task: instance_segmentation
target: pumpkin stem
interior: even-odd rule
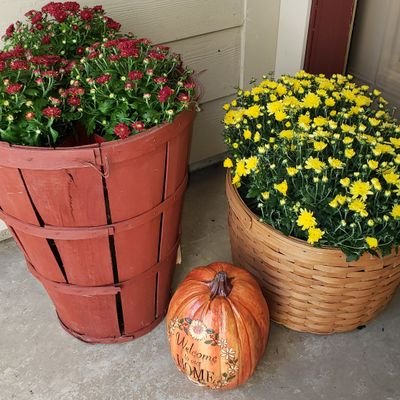
[[[215,298],[217,296],[228,297],[232,289],[232,285],[225,271],[219,271],[215,276],[213,280],[208,282],[208,286],[209,286],[211,292],[210,294],[210,298],[211,300]]]

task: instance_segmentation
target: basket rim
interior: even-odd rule
[[[282,232],[276,229],[266,222],[259,221],[259,217],[247,206],[241,197],[236,187],[232,184],[230,171],[228,169],[226,176],[226,188],[229,206],[231,207],[230,194],[242,208],[251,220],[251,224],[254,224],[261,229],[269,232],[269,233],[278,237],[284,242],[289,242],[292,246],[295,245],[299,248],[306,250],[315,254],[326,254],[330,256],[342,256],[346,261],[346,255],[340,248],[323,245],[320,247],[315,247],[311,245],[304,240],[291,236],[284,235]],[[368,252],[364,252],[358,260],[349,262],[345,261],[350,265],[355,265],[366,260],[382,260],[389,257],[398,256],[393,248],[392,253],[385,256],[378,257]]]

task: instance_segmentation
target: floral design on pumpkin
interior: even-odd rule
[[[202,321],[189,318],[175,318],[168,324],[168,336],[171,337],[176,330],[182,331],[196,340],[212,346],[218,346],[220,349],[220,354],[221,358],[225,359],[226,372],[223,372],[221,379],[213,383],[212,389],[219,389],[226,385],[235,378],[239,369],[239,363],[234,349],[229,347],[226,339],[219,337],[219,333],[214,331],[213,329],[209,329]],[[198,382],[194,382],[196,383],[202,385]]]

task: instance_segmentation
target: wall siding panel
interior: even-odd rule
[[[197,78],[201,86],[202,96],[200,100],[203,103],[219,98],[227,96],[235,92],[235,87],[239,86],[240,72],[240,64],[241,28],[235,28],[196,37],[166,44],[173,50],[181,54],[186,65],[193,69],[198,74]]]

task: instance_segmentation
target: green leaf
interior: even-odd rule
[[[110,100],[107,100],[100,104],[100,106],[98,108],[99,111],[104,114],[108,114],[114,104],[114,102]]]
[[[36,89],[30,88],[24,91],[24,94],[29,95],[27,96],[38,97],[39,93],[40,92]]]

